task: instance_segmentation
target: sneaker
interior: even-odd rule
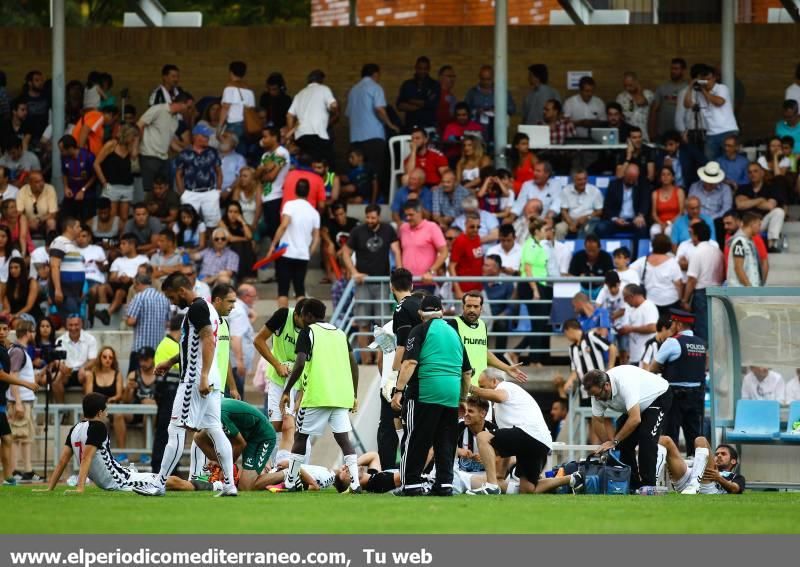
[[[362,489],[360,486],[355,488],[351,487],[353,486],[348,486],[348,488],[341,494],[360,494],[362,493]]]
[[[427,491],[425,493],[426,496],[447,497],[454,496],[452,487],[438,487],[434,485]]]
[[[694,495],[698,493],[699,485],[696,483],[692,483],[680,492],[682,493],[680,494],[693,495]]]
[[[285,492],[286,490],[284,483],[279,483],[281,484],[266,486],[265,489],[272,493],[276,493]]]
[[[584,474],[579,471],[577,471],[571,475],[569,484],[574,495],[584,490],[585,479]]]
[[[17,485],[17,481],[13,476],[8,478],[3,481],[2,486],[15,486]]]
[[[140,466],[149,466],[152,464],[152,460],[150,456],[148,455],[141,455],[139,462]]]
[[[42,479],[35,472],[31,471],[22,474],[22,481],[27,482],[41,482]]]
[[[18,482],[23,479],[23,474],[21,471],[15,470],[12,473],[12,477]]]
[[[139,486],[133,487],[133,492],[140,495],[145,496],[164,496],[165,492],[165,486],[158,481],[154,479],[153,481],[147,482]]]
[[[418,488],[406,489],[401,489],[393,493],[395,496],[408,497],[422,496],[426,493],[422,487],[416,487]]]
[[[482,486],[476,489],[473,489],[466,491],[466,494],[471,495],[500,495],[501,491],[499,487],[491,487],[485,484],[482,485]]]
[[[108,311],[104,309],[102,310],[98,310],[95,312],[95,316],[106,326],[108,326],[110,322],[110,315]]]
[[[215,493],[213,497],[234,497],[238,496],[238,491],[235,485],[231,484],[229,485],[225,485],[220,491]]]

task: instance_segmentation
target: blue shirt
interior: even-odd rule
[[[629,187],[623,186],[622,203],[620,211],[619,218],[628,220],[632,219],[636,216],[633,201],[633,187]]]
[[[391,207],[392,212],[400,215],[401,219],[405,220],[403,207],[408,200],[408,197],[410,192],[409,187],[405,186],[397,189]],[[421,191],[419,201],[420,199],[423,209],[428,211],[432,211],[432,203],[433,199],[432,192],[426,185]]]
[[[484,290],[489,301],[490,312],[493,316],[497,316],[501,314],[512,315],[512,306],[503,302],[513,297],[514,288],[514,284],[510,282],[501,282],[484,284]]]
[[[95,174],[93,167],[95,159],[93,154],[85,148],[80,148],[77,158],[67,158],[62,155],[62,174],[67,177],[67,182],[70,190],[77,194],[86,184]],[[94,191],[94,183],[89,190]]]
[[[776,124],[775,131],[776,136],[781,137],[791,136],[794,140],[793,153],[800,153],[800,122],[793,127],[789,126],[785,121],[780,121]]]
[[[747,175],[747,170],[749,163],[745,155],[738,154],[734,160],[729,160],[724,154],[717,159],[717,160],[721,168],[726,174],[726,178],[731,180],[738,185],[749,184],[749,179]]]
[[[167,297],[159,291],[151,287],[135,295],[127,309],[127,316],[136,318],[136,324],[134,330],[133,350],[136,351],[144,347],[156,348],[164,337],[166,326],[170,316],[170,303]]]
[[[383,88],[370,77],[363,77],[349,92],[346,113],[349,119],[350,131],[350,141],[354,143],[374,139],[385,139],[385,130],[375,111],[376,108],[387,107]]]
[[[204,149],[201,153],[197,153],[193,148],[188,148],[182,151],[177,157],[175,163],[177,168],[182,169],[184,185],[185,190],[193,191],[200,189],[217,189],[217,180],[216,167],[221,165],[221,161],[217,150],[209,147]]]
[[[669,362],[672,362],[680,358],[682,349],[677,339],[673,337],[670,337],[664,341],[655,356],[655,361],[662,365],[662,366]],[[675,382],[670,385],[681,387],[691,387],[696,386],[696,384],[687,382]],[[694,336],[692,329],[679,332],[680,335]]]
[[[602,307],[595,307],[593,314],[590,317],[583,314],[578,315],[577,319],[581,326],[582,330],[586,333],[594,329],[600,328],[610,330],[610,317],[608,311]]]
[[[689,222],[688,215],[684,214],[676,218],[673,223],[671,234],[671,239],[673,244],[678,245],[683,242],[690,239],[689,230]],[[709,227],[711,232],[710,240],[716,240],[714,221],[709,215],[703,214],[701,212],[700,217]]]

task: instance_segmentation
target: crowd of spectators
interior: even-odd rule
[[[616,99],[605,102],[595,94],[597,77],[582,77],[577,94],[564,99],[550,84],[546,64],[529,66],[530,89],[521,103],[521,124],[549,126],[552,146],[587,141],[593,128],[616,128],[621,149],[574,152],[531,147],[529,136],[517,133],[506,153],[508,166],[494,163],[494,74],[491,66],[479,67],[476,83],[458,97],[454,68],[443,64],[434,79],[430,59],[421,56],[393,102],[386,97],[378,64],[366,64],[346,97],[337,98],[319,68],[308,73],[307,84],[293,95],[280,72],[271,73],[259,98],[243,61],[233,61],[220,92],[197,98],[182,88],[180,68],[166,64],[144,110],[132,107],[107,73],[93,72],[85,83],[68,83],[66,136],[52,140],[50,84],[39,70],[28,73],[19,92],[3,90],[0,109],[0,299],[11,326],[24,319],[36,327],[36,348],[45,350],[61,340],[70,354],[57,373],[54,389],[56,401],[71,384],[104,389],[118,360],[107,363],[86,330],[99,322],[107,326],[116,313],[136,334],[129,367],[136,372],[142,353],[157,346],[169,316],[169,306],[158,290],[162,278],[178,270],[191,277],[202,296],[216,283],[237,283],[243,302],[259,274],[252,268],[257,257],[274,253],[279,305],[288,305],[290,289],[303,298],[308,266],[318,249],[336,302],[348,277],[357,280],[359,298],[377,299],[378,288],[362,283],[364,276],[387,276],[391,268],[403,266],[433,290],[435,276],[519,275],[534,278],[529,284],[458,282],[438,290],[446,298],[458,299],[469,290],[484,290],[492,315],[520,313],[501,302],[513,298],[523,299],[535,334],[510,347],[529,363],[546,361],[548,323],[541,300],[553,297],[552,277],[587,276],[605,277],[606,286],[586,286],[573,302],[582,328],[618,343],[621,359],[639,362],[646,342],[655,335],[658,314],[676,306],[702,315],[706,309],[705,289],[713,285],[760,286],[767,282],[770,252],[781,252],[787,207],[798,199],[797,157],[800,152],[800,64],[765,152],[752,162],[741,151],[740,130],[728,87],[712,66],[671,61],[668,81],[648,90],[633,72],[624,72]],[[398,188],[391,196],[387,138],[399,133],[409,134],[410,142]],[[347,119],[350,144],[334,143],[333,124]],[[61,153],[62,171],[49,171],[53,146]],[[381,307],[374,306],[359,314],[364,330]],[[605,250],[608,239],[625,240],[631,246]],[[367,205],[363,215],[348,216],[348,205]],[[52,182],[60,175],[64,190],[61,200]],[[381,221],[382,208],[389,208],[392,224]],[[507,112],[514,115],[517,107],[509,92]],[[591,181],[607,178],[607,187]]]

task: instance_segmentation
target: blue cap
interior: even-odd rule
[[[193,127],[192,134],[194,136],[200,135],[209,138],[214,135],[214,130],[207,126],[203,124],[199,124]]]

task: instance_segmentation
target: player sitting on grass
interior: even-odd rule
[[[238,490],[261,490],[268,485],[258,480],[276,444],[276,434],[271,424],[259,409],[246,402],[225,398],[221,404],[221,420],[223,429],[230,440],[233,452],[233,461],[236,462],[241,454],[243,460],[241,473],[238,477]],[[190,477],[188,481],[175,476],[169,476],[167,483],[167,490],[211,490],[206,486],[198,487],[193,481],[201,480],[204,475],[203,470],[214,469],[210,466],[211,461],[216,462],[215,453],[211,439],[206,432],[200,432],[195,436],[191,452]]]
[[[693,465],[690,470],[674,441],[669,436],[660,436],[659,445],[665,448],[667,453],[666,464],[674,491],[684,494],[741,494],[745,489],[745,478],[736,472],[739,464],[738,452],[730,445],[722,444],[717,447],[713,460],[709,460],[710,445],[705,437],[697,437],[694,442],[695,450]]]
[[[321,490],[329,487],[333,485],[336,477],[336,472],[325,467],[313,465],[302,464],[300,467],[299,478],[300,485],[304,490],[315,491]],[[256,485],[261,488],[265,488],[274,493],[286,492],[289,479],[289,473],[290,459],[285,459],[277,462],[276,467],[258,477]]]
[[[73,457],[79,470],[77,488],[65,492],[83,493],[87,478],[103,490],[131,491],[136,487],[149,481],[153,476],[148,473],[140,473],[124,467],[118,463],[111,451],[106,422],[108,416],[106,395],[98,393],[89,393],[82,400],[84,420],[72,427],[67,436],[65,446],[50,480],[48,488],[33,490],[37,492],[53,491],[69,462]]]

